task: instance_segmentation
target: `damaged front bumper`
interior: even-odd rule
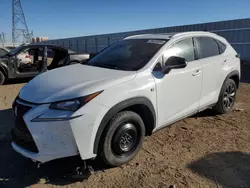
[[[67,114],[72,112],[53,110],[49,109],[49,104],[37,105],[32,105],[18,101],[13,105],[13,109],[16,116],[16,123],[12,133],[13,141],[11,145],[15,151],[23,155],[23,156],[42,163],[52,160],[60,158],[68,157],[80,154],[83,160],[95,157],[96,156],[93,152],[93,120],[95,119],[93,115],[89,118],[85,117],[88,115],[82,115],[72,116],[72,114]],[[37,120],[36,117],[40,117],[41,121]],[[37,121],[31,121],[35,119]],[[72,117],[74,118],[67,118]]]

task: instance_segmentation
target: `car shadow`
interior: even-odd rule
[[[4,110],[0,110],[0,131],[1,129],[0,134],[0,143],[2,142],[9,141],[10,139],[10,131],[11,129],[14,125],[14,118],[13,114],[12,109],[6,109]]]
[[[216,183],[218,188],[220,184],[223,187],[250,187],[250,154],[242,152],[236,151],[234,152],[224,152],[212,153],[205,156],[187,165],[187,167],[195,173],[201,175],[199,176],[205,177],[213,181]]]
[[[37,168],[37,164],[26,158],[22,156],[18,153],[13,150],[11,146],[11,138],[10,131],[14,124],[14,119],[12,109],[7,109],[5,110],[0,110],[0,176],[0,187],[6,187],[10,188],[15,187],[24,187],[33,185],[37,183],[49,184],[60,185],[65,185],[70,184],[77,181],[82,181],[86,179],[93,173],[107,169],[109,168],[98,159],[85,161],[86,163],[80,159],[80,156],[70,157],[62,159],[55,160],[47,163],[41,164],[39,168]]]
[[[198,118],[209,117],[213,117],[218,115],[214,110],[210,109],[206,109],[206,110],[199,112],[189,117],[186,118]]]
[[[7,143],[0,143],[1,147],[0,152],[1,152],[0,159],[0,187],[12,188],[13,187],[26,187],[31,186],[35,184],[43,184],[62,185],[66,185],[85,180],[89,178],[93,174],[100,171],[103,171],[110,168],[103,164],[99,159],[85,161],[86,163],[80,159],[80,156],[77,156],[60,159],[55,160],[39,165],[24,157],[14,151],[11,147],[11,142]]]
[[[212,117],[218,115],[214,110],[210,109],[206,109],[206,110],[200,112],[190,117],[194,118],[193,117],[197,118],[208,117]]]

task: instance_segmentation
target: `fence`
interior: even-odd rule
[[[173,32],[196,31],[207,31],[214,32],[226,38],[232,45],[241,56],[243,59],[250,60],[250,18],[245,19],[233,20],[226,21],[206,23],[180,26],[159,28],[143,30],[134,31],[117,33],[109,34],[98,35],[78,37],[61,39],[54,40],[50,40],[43,43],[47,43],[57,45],[79,52],[83,52],[94,53],[98,52],[109,45],[117,41],[121,40],[125,37],[133,35],[141,34],[154,33],[169,33]]]

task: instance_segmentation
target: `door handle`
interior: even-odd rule
[[[201,69],[196,70],[194,73],[192,73],[193,76],[197,76],[198,75],[202,72]]]

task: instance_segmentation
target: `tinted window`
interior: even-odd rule
[[[0,56],[2,56],[8,53],[7,52],[7,51],[3,49],[0,49]]]
[[[186,59],[187,62],[195,60],[194,50],[192,38],[188,38],[176,43],[169,48],[164,54],[164,58],[165,62],[168,58],[168,57],[173,56],[181,57],[185,59]]]
[[[213,38],[205,37],[198,37],[197,39],[196,37],[196,42],[199,58],[205,58],[215,56],[221,54],[219,53],[219,49],[218,45]]]
[[[219,48],[220,54],[224,52],[226,48],[226,45],[221,42],[217,40],[216,41],[219,46]]]
[[[116,43],[102,51],[95,56],[87,62],[87,65],[95,66],[113,69],[124,70],[138,70],[147,64],[148,62],[154,55],[166,42],[166,40],[160,40],[140,39],[133,39],[129,40],[123,40]]]

